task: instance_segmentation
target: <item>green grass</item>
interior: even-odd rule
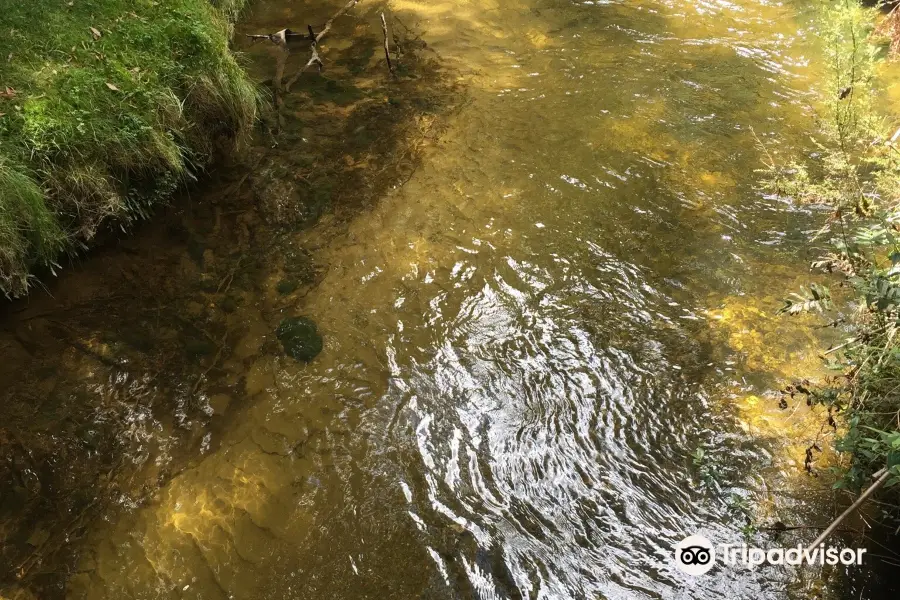
[[[223,140],[237,146],[248,136],[256,116],[258,93],[228,48],[232,22],[246,0],[27,0],[0,0],[0,145],[0,291],[10,297],[25,293],[34,268],[53,264],[60,254],[86,247],[102,227],[126,225],[149,214],[154,205],[166,200],[181,182],[192,177],[208,163]]]

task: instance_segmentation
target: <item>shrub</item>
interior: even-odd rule
[[[822,246],[822,256],[811,266],[841,278],[836,290],[815,286],[787,301],[782,311],[792,313],[815,310],[826,312],[831,325],[844,329],[848,341],[827,352],[828,365],[836,374],[807,390],[810,402],[827,406],[829,423],[838,432],[835,448],[847,458],[835,487],[859,488],[869,483],[874,472],[888,466],[894,473],[887,486],[900,482],[900,335],[900,185],[900,133],[879,114],[875,67],[886,48],[871,34],[876,12],[850,0],[827,4],[821,36],[828,58],[828,75],[815,154],[807,161],[781,166],[770,159],[768,166],[771,190],[802,202],[820,205],[828,210],[827,220],[810,242]]]

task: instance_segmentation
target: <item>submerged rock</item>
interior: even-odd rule
[[[297,360],[310,361],[323,350],[323,341],[314,322],[306,317],[289,317],[282,320],[276,331],[276,335],[288,355]]]
[[[279,281],[276,287],[277,292],[282,295],[286,295],[291,293],[295,291],[299,286],[299,282],[294,279],[286,279]]]

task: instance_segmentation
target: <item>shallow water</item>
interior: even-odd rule
[[[803,429],[803,407],[786,417],[766,394],[814,365],[815,340],[795,322],[773,316],[782,294],[804,282],[808,256],[802,240],[814,216],[759,191],[760,139],[774,151],[801,151],[810,127],[816,49],[809,38],[810,19],[799,6],[762,2],[566,2],[554,0],[402,2],[390,4],[390,23],[421,35],[464,101],[440,116],[441,131],[409,175],[352,218],[324,222],[298,236],[327,270],[303,298],[285,305],[271,289],[280,276],[272,271],[268,294],[248,298],[229,319],[242,324],[219,375],[237,393],[203,395],[210,415],[230,415],[207,434],[187,464],[141,506],[121,503],[90,526],[67,595],[73,598],[721,598],[809,597],[816,584],[791,571],[719,568],[697,580],[673,569],[670,545],[695,532],[724,543],[743,541],[741,502],[773,520],[797,502],[778,495],[778,486],[803,491],[802,454],[816,434]],[[269,350],[275,324],[289,313],[311,316],[325,336],[325,350],[308,366]],[[363,0],[359,14],[343,17],[334,46],[352,56],[356,39],[367,39],[372,63],[378,61],[381,22]],[[300,11],[284,0],[262,0],[246,15],[240,33],[303,27]],[[244,44],[259,74],[272,67],[267,49]],[[304,121],[296,147],[315,142],[317,122]]]

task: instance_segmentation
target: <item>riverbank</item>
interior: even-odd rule
[[[7,2],[0,19],[4,34],[0,39],[0,195],[0,292],[9,297],[23,296],[32,285],[36,270],[58,271],[66,262],[65,257],[93,244],[101,230],[127,228],[166,202],[178,187],[195,178],[217,153],[246,141],[256,117],[259,94],[229,48],[232,24],[245,2],[234,0],[212,4],[207,0],[160,0],[156,1],[96,0],[85,1],[49,0],[42,2]]]
[[[824,6],[819,37],[826,54],[826,68],[822,86],[815,152],[782,165],[769,156],[770,190],[794,202],[828,211],[817,231],[808,240],[815,257],[810,267],[816,272],[831,274],[830,279],[816,281],[786,300],[781,312],[794,315],[806,312],[824,313],[824,326],[840,331],[841,339],[825,351],[829,368],[838,375],[816,379],[816,385],[805,384],[789,387],[786,394],[826,408],[824,427],[840,455],[835,486],[857,493],[871,483],[874,474],[888,468],[893,474],[879,497],[887,503],[886,517],[899,519],[900,500],[895,485],[900,482],[900,342],[896,336],[900,306],[900,240],[895,233],[900,230],[900,108],[893,105],[889,87],[898,88],[897,50],[900,43],[896,8],[885,16],[851,1]],[[818,447],[808,456],[807,467],[812,467]]]
[[[866,516],[852,515],[852,534],[833,534],[831,539],[843,538],[846,544],[873,550],[865,567],[851,570],[846,582],[846,597],[855,597],[871,590],[894,590],[900,516],[900,346],[897,335],[900,310],[900,239],[896,235],[900,228],[900,108],[896,104],[900,73],[896,62],[900,48],[900,12],[867,8],[853,1],[824,4],[817,34],[825,55],[814,141],[817,151],[783,161],[768,155],[769,191],[797,205],[812,207],[822,215],[807,239],[812,254],[812,279],[786,299],[779,312],[794,316],[809,312],[822,315],[817,326],[836,332],[838,338],[821,353],[828,372],[792,382],[781,391],[783,406],[813,405],[822,419],[819,433],[806,449],[805,467],[811,475],[824,474],[835,491],[836,507],[832,518],[871,485],[875,491],[874,499],[861,509]]]

